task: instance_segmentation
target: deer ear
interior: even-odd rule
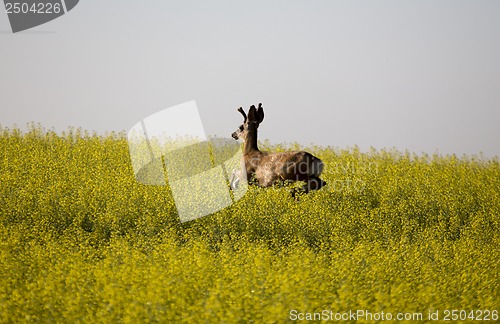
[[[255,122],[257,118],[257,113],[256,109],[254,105],[252,105],[249,110],[248,114],[248,118],[249,122]]]
[[[264,117],[264,112],[262,107],[262,103],[259,103],[259,107],[257,111],[257,122],[260,123],[263,121]]]

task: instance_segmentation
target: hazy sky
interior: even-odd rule
[[[206,133],[228,137],[243,120],[236,108],[263,102],[266,116],[258,134],[274,143],[296,141],[305,145],[312,143],[343,148],[357,145],[363,149],[393,147],[414,152],[500,155],[500,1],[180,1],[82,0],[72,11],[58,19],[25,32],[12,34],[6,13],[0,11],[0,125],[10,127],[15,124],[22,127],[30,120],[60,131],[72,126],[100,132],[127,130],[139,120],[165,108],[196,99]]]

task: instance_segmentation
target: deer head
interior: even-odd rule
[[[249,108],[248,117],[241,106],[238,110],[244,118],[243,124],[239,126],[237,130],[230,135],[236,140],[240,139],[247,143],[252,143],[255,139],[255,149],[257,149],[256,145],[257,135],[257,130],[260,124],[264,118],[264,113],[261,102],[258,107],[258,109],[253,105]]]

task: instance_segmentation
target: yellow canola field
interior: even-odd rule
[[[0,138],[0,322],[117,323],[171,322],[180,323],[279,323],[302,319],[362,321],[404,318],[428,321],[437,315],[440,320],[453,316],[497,319],[500,306],[500,165],[498,160],[466,156],[417,155],[393,150],[374,150],[364,153],[355,148],[344,150],[320,147],[306,148],[325,162],[324,180],[329,184],[319,191],[291,199],[288,187],[262,189],[252,186],[241,200],[217,213],[190,222],[180,223],[169,186],[145,185],[137,182],[132,171],[126,136],[122,134],[95,135],[74,128],[60,134],[34,127],[25,133],[15,129],[2,129]],[[264,145],[271,150],[297,149],[297,145]]]

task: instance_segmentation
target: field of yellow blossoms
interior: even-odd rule
[[[361,153],[357,148],[345,149],[311,147],[305,148],[325,162],[324,179],[328,184],[325,188],[293,200],[287,187],[263,189],[252,186],[241,200],[217,213],[190,222],[180,223],[169,186],[144,185],[135,180],[125,134],[97,135],[73,128],[59,134],[34,125],[30,130],[2,129],[0,133],[0,323],[38,322],[87,323],[123,322],[128,323],[158,322],[191,323],[279,323],[306,319],[344,321],[397,319],[398,314],[424,321],[437,314],[440,319],[480,319],[494,321],[500,308],[500,160],[466,156],[415,154],[393,150],[375,150]],[[297,145],[266,145],[273,150],[295,149]],[[360,312],[378,317],[352,317]]]

